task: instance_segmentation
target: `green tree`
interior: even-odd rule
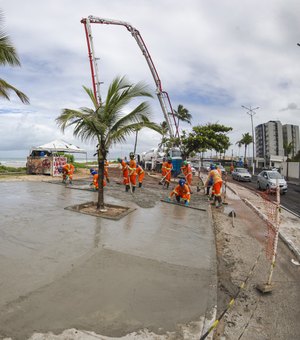
[[[182,145],[182,149],[184,156],[182,157],[187,157],[193,152],[203,152],[203,150],[214,150],[217,152],[222,152],[223,150],[227,150],[230,144],[229,137],[225,134],[233,129],[217,123],[207,123],[209,124],[194,126],[191,132],[187,134],[184,130],[181,139]]]
[[[150,121],[149,104],[143,101],[127,114],[123,114],[124,107],[139,97],[152,97],[147,87],[143,83],[130,84],[125,77],[117,77],[111,83],[108,90],[105,101],[99,104],[91,89],[82,86],[89,96],[94,106],[92,109],[84,107],[79,110],[67,109],[63,109],[61,114],[56,120],[63,132],[68,126],[74,126],[73,133],[75,137],[79,137],[84,141],[97,141],[97,152],[99,176],[98,182],[99,186],[98,195],[97,209],[105,209],[103,185],[104,171],[104,162],[107,156],[109,149],[113,144],[125,142],[127,136],[134,132],[139,128],[147,127],[160,133],[161,129],[158,125]]]
[[[3,29],[3,16],[0,10],[0,65],[5,66],[7,65],[12,66],[19,66],[21,65],[16,51],[9,38],[6,34]],[[15,92],[15,93],[23,103],[29,103],[28,97],[22,92],[6,81],[0,77],[0,97],[10,100],[10,95],[9,95],[11,91]]]
[[[238,143],[242,145],[244,145],[245,149],[244,154],[244,163],[246,163],[246,159],[247,149],[248,145],[249,145],[253,142],[253,138],[252,137],[249,133],[246,133],[242,135],[242,139],[237,142]]]
[[[184,108],[183,105],[179,104],[177,110],[174,110],[174,115],[177,119],[177,124],[178,128],[179,126],[180,121],[184,122],[188,122],[186,123],[191,124],[192,115],[189,113],[188,109]]]

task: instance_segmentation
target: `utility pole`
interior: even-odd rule
[[[254,145],[255,141],[254,136],[255,138],[254,133],[253,121],[253,117],[256,113],[255,110],[259,109],[259,107],[253,108],[249,108],[243,105],[241,107],[247,110],[247,112],[246,112],[251,118],[252,135],[253,151],[253,158],[252,165],[253,163],[252,170],[252,175],[254,175],[255,171],[255,161],[254,163],[255,157],[255,152]]]

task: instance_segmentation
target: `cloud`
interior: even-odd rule
[[[63,7],[59,0],[44,2],[37,0],[20,1],[12,0],[3,0],[1,6],[5,16],[5,26],[19,54],[22,64],[21,68],[1,67],[2,77],[30,96],[30,106],[23,105],[12,95],[11,102],[2,102],[0,114],[1,149],[10,150],[20,147],[26,153],[29,146],[45,143],[53,139],[62,137],[75,144],[93,150],[94,146],[74,139],[70,129],[63,136],[54,121],[63,108],[78,108],[91,105],[81,85],[91,86],[90,68],[84,28],[79,20],[90,15],[126,21],[138,29],[148,48],[164,89],[169,95],[174,108],[181,104],[188,108],[193,117],[193,125],[215,122],[233,127],[233,131],[229,134],[233,145],[240,139],[243,133],[251,132],[251,121],[240,105],[261,107],[254,118],[255,126],[273,119],[275,113],[282,123],[300,125],[300,118],[297,113],[300,93],[300,48],[296,45],[299,40],[300,23],[296,15],[300,10],[300,3],[290,0],[283,2],[269,0],[262,2],[257,0],[249,1],[231,0],[224,2],[217,0],[206,1],[190,0],[186,3],[178,0],[162,0],[157,7],[152,2],[137,0],[121,1],[87,0],[83,3],[65,0]],[[94,24],[92,28],[96,55],[99,59],[99,70],[102,98],[106,92],[109,84],[116,75],[127,75],[131,82],[144,81],[150,85],[154,95],[156,86],[146,61],[136,42],[125,27]],[[139,141],[139,150],[155,147],[159,140],[157,134],[151,131],[141,134]],[[154,120],[159,124],[164,118],[156,97],[151,102]],[[135,136],[131,136],[125,145],[115,147],[116,153],[132,150]],[[192,127],[184,126],[187,130]]]
[[[300,109],[296,103],[290,103],[287,105],[288,106],[284,108],[279,110],[280,111],[282,111],[293,110],[291,111],[296,110],[300,110]]]

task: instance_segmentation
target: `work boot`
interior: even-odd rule
[[[129,185],[126,185],[125,190],[127,193],[129,191],[130,187]]]
[[[142,183],[140,181],[139,186],[140,189],[142,187]]]
[[[216,207],[217,208],[218,208],[222,206],[222,200],[220,196],[216,197],[216,205],[215,203]]]
[[[135,192],[135,188],[137,187],[133,186],[132,187],[132,192],[134,193]]]

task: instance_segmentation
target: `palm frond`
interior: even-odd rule
[[[10,100],[9,93],[11,91],[15,92],[15,93],[23,103],[27,104],[29,103],[29,99],[24,93],[20,91],[16,88],[2,79],[0,79],[0,96],[6,98],[4,99]]]

